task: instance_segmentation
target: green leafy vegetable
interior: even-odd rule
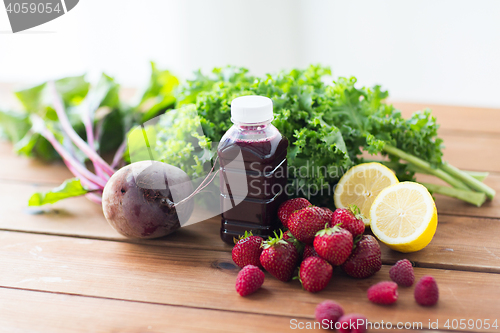
[[[137,108],[143,113],[139,123],[144,123],[165,111],[166,109],[174,107],[176,99],[173,93],[175,89],[179,84],[178,79],[167,70],[159,70],[152,61],[151,66],[152,71],[149,85],[145,91]]]
[[[330,69],[319,65],[259,77],[251,75],[246,68],[231,67],[217,68],[207,75],[198,70],[193,79],[182,83],[169,71],[159,69],[151,62],[151,80],[134,106],[120,100],[119,85],[105,73],[95,85],[88,84],[84,76],[71,77],[40,85],[15,93],[25,109],[17,113],[0,111],[0,125],[5,135],[13,142],[18,153],[50,160],[61,157],[81,183],[74,179],[46,195],[34,195],[31,202],[42,204],[84,193],[83,183],[91,192],[86,196],[96,202],[100,201],[99,194],[115,167],[127,162],[154,158],[180,167],[192,177],[201,179],[212,166],[216,144],[232,125],[230,118],[230,102],[237,97],[247,95],[262,95],[273,99],[275,118],[272,123],[289,139],[288,156],[289,182],[297,195],[320,194],[309,198],[316,204],[331,205],[333,190],[340,177],[352,166],[364,162],[366,154],[386,156],[384,163],[394,170],[399,180],[415,180],[415,173],[431,174],[447,182],[451,187],[427,185],[430,190],[478,205],[495,196],[495,191],[481,182],[485,176],[462,171],[443,161],[443,141],[438,136],[439,125],[429,109],[414,113],[409,119],[403,118],[400,111],[383,101],[389,96],[380,86],[358,87],[355,77],[332,79]],[[110,166],[99,155],[111,151],[117,151]],[[87,170],[85,163],[90,160],[95,168]]]
[[[28,114],[23,113],[4,111],[5,112],[0,111],[0,124],[2,124],[2,128],[8,140],[14,143],[19,142],[28,132],[31,127]]]
[[[38,192],[33,194],[29,200],[28,206],[39,206],[47,204],[52,204],[56,202],[67,198],[79,196],[86,194],[89,191],[83,187],[79,179],[73,178],[67,180],[62,184],[58,187],[46,192]]]
[[[0,125],[5,136],[14,143],[14,148],[17,153],[31,157],[37,157],[48,161],[62,158],[70,170],[78,178],[67,182],[55,189],[44,194],[35,194],[30,200],[30,205],[42,205],[86,193],[81,184],[93,192],[86,196],[93,201],[100,202],[100,196],[108,178],[114,173],[114,168],[122,164],[127,132],[135,125],[148,118],[156,115],[175,103],[172,93],[179,81],[167,71],[160,71],[152,64],[153,71],[150,86],[143,95],[140,105],[133,107],[119,99],[120,87],[113,78],[103,74],[93,86],[85,80],[85,76],[70,77],[43,84],[15,93],[24,108],[16,112],[0,111]],[[99,155],[116,151],[114,162],[110,165]],[[87,170],[87,161],[92,161],[93,169]],[[158,103],[162,103],[163,107],[158,107]]]
[[[363,153],[387,155],[399,180],[414,180],[415,171],[421,170],[445,180],[454,187],[441,193],[463,199],[465,193],[483,192],[491,199],[495,192],[479,181],[457,169],[451,168],[442,161],[443,140],[437,136],[438,124],[428,109],[415,113],[408,119],[403,118],[400,112],[391,105],[383,103],[389,94],[378,86],[356,88],[356,78],[340,78],[327,84],[331,69],[320,66],[311,66],[303,70],[296,69],[262,77],[251,76],[246,69],[230,67],[214,69],[208,76],[197,71],[195,80],[181,86],[178,96],[178,105],[192,104],[198,113],[200,122],[208,142],[218,142],[231,125],[230,118],[230,104],[233,98],[245,95],[262,95],[273,99],[275,118],[273,123],[290,141],[288,152],[289,178],[298,195],[298,189],[307,188],[306,194],[320,192],[324,195],[308,198],[319,204],[328,204],[335,184],[347,169],[364,161]],[[179,167],[193,165],[186,146],[178,143],[169,145],[164,139],[170,136],[168,127],[158,127],[156,152],[161,156],[177,156],[175,161]],[[183,126],[189,130],[192,119],[187,117]],[[474,203],[482,202],[477,195]],[[461,189],[454,194],[453,189]],[[296,170],[302,170],[299,176]]]

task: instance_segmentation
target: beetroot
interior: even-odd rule
[[[191,181],[185,172],[178,168],[165,163],[153,161],[143,161],[131,164],[122,168],[109,179],[104,189],[102,204],[104,214],[107,220],[114,229],[124,236],[134,238],[155,238],[167,235],[179,228],[188,220],[194,208],[194,204],[192,198],[177,205],[173,204],[189,196],[193,191]]]

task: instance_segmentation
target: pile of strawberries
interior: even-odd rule
[[[365,228],[364,223],[358,209],[354,206],[348,209],[340,208],[333,212],[329,209],[314,206],[307,200],[303,198],[295,198],[287,201],[280,206],[278,216],[288,231],[267,240],[247,233],[235,245],[232,252],[233,261],[242,269],[238,275],[236,286],[237,292],[243,296],[253,293],[263,284],[264,275],[258,267],[262,267],[277,279],[286,282],[292,278],[298,265],[298,277],[304,289],[310,292],[318,292],[325,288],[331,279],[334,266],[340,266],[348,276],[356,278],[366,278],[371,276],[381,269],[382,265],[380,248],[376,239],[372,236],[363,234]]]
[[[252,294],[262,286],[265,276],[261,266],[277,279],[286,282],[294,277],[299,279],[304,289],[313,293],[318,292],[325,288],[332,277],[334,267],[339,266],[348,275],[355,278],[368,278],[380,270],[382,266],[380,246],[374,236],[364,235],[365,225],[357,207],[339,208],[333,212],[329,209],[314,206],[305,198],[295,198],[287,201],[280,206],[278,216],[282,223],[289,230],[265,241],[262,237],[247,233],[237,242],[232,251],[232,259],[241,269],[236,280],[236,291],[242,296]],[[374,303],[385,305],[393,304],[398,298],[397,286],[409,287],[414,284],[415,277],[411,262],[405,259],[397,262],[389,271],[389,276],[392,281],[382,281],[370,287],[367,292],[368,299]],[[366,318],[359,314],[344,314],[340,304],[329,300],[319,304],[316,310],[316,319],[321,323],[325,322],[332,328],[338,328],[339,332],[366,332],[366,326],[361,324],[350,330],[355,322],[366,322]],[[437,303],[439,294],[436,282],[432,276],[423,276],[415,286],[414,295],[416,302],[423,306],[431,306]]]

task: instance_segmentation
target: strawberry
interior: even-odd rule
[[[283,240],[285,240],[289,242],[294,242],[296,239],[292,234],[290,231],[285,231],[283,234]]]
[[[415,277],[413,267],[410,261],[406,259],[404,259],[396,262],[394,266],[392,266],[389,272],[390,278],[400,286],[409,287],[413,285]]]
[[[320,257],[326,260],[333,265],[340,265],[344,263],[350,255],[353,248],[353,236],[346,230],[337,226],[332,228],[326,227],[325,229],[318,231],[314,240],[314,248]]]
[[[326,287],[330,280],[332,276],[333,270],[332,266],[325,260],[321,258],[317,257],[309,257],[302,262],[299,269],[299,279],[304,289],[308,291],[313,293],[318,292],[322,290]]]
[[[436,304],[438,300],[439,296],[439,292],[437,284],[435,280],[432,276],[426,275],[421,278],[417,283],[415,287],[414,294],[415,299],[417,303],[423,306],[431,306]]]
[[[247,265],[239,272],[236,281],[236,285],[235,287],[237,292],[242,296],[246,296],[253,293],[259,289],[262,285],[264,281],[265,276],[263,272],[256,266],[252,265]]]
[[[298,252],[295,246],[283,239],[283,234],[281,231],[281,235],[274,238],[270,237],[267,241],[263,242],[263,250],[260,257],[260,261],[263,267],[272,275],[278,279],[285,282],[290,280],[294,271],[295,270],[298,258]]]
[[[253,236],[251,232],[249,233],[245,232],[245,234],[235,245],[232,250],[232,258],[236,265],[238,265],[241,269],[247,265],[261,266],[260,261],[260,257],[262,250],[261,246],[264,241],[262,237],[258,236]]]
[[[362,235],[365,229],[365,224],[364,224],[362,215],[360,213],[359,208],[355,205],[351,205],[347,208],[337,208],[333,214],[332,223],[333,226],[341,223],[341,227],[347,230],[352,234],[353,238],[355,238],[360,235]]]
[[[327,325],[330,329],[334,329],[335,324],[344,314],[343,308],[336,302],[331,300],[326,300],[316,306],[315,312],[315,318],[323,327]]]
[[[304,243],[309,244],[313,243],[315,235],[318,231],[325,227],[325,225],[330,223],[330,221],[327,214],[322,208],[314,206],[309,206],[291,214],[288,220],[288,227],[291,233],[300,241]]]
[[[309,244],[306,244],[304,247],[303,255],[302,256],[302,260],[304,260],[309,257],[319,257],[319,256],[315,250],[313,245]]]
[[[395,282],[389,281],[382,281],[370,287],[367,292],[367,296],[370,301],[374,303],[379,304],[387,305],[392,304],[397,301],[398,295],[397,290],[398,286]]]
[[[334,212],[330,209],[326,207],[320,207],[324,210],[328,217],[329,221],[332,221]]]
[[[359,242],[357,242],[351,254],[341,267],[349,276],[357,278],[366,278],[371,276],[380,270],[382,266],[380,246],[375,238],[370,235],[363,235]]]
[[[303,244],[295,238],[289,230],[283,234],[283,240],[284,240],[292,244],[296,247],[298,252],[300,253],[302,252],[304,248],[304,244]]]
[[[310,206],[311,204],[307,199],[303,198],[296,198],[285,201],[283,204],[281,204],[278,210],[278,217],[282,223],[285,227],[288,227],[287,222],[290,215],[294,212],[303,208]]]
[[[360,314],[352,313],[354,314],[348,314],[341,317],[338,322],[335,326],[338,330],[339,333],[365,333],[367,330],[367,318]]]

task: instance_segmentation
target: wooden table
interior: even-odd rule
[[[302,290],[298,281],[283,283],[267,275],[262,289],[249,297],[239,297],[233,288],[238,270],[231,261],[231,248],[219,240],[219,220],[215,218],[185,228],[163,239],[139,241],[125,239],[109,227],[99,207],[83,198],[71,199],[43,209],[27,209],[27,199],[33,191],[46,189],[59,184],[71,175],[62,164],[45,165],[40,162],[15,156],[9,143],[0,143],[0,331],[5,332],[227,332],[279,332],[291,330],[295,324],[313,322],[315,306],[322,300],[333,299],[342,304],[346,312],[358,312],[366,315],[371,322],[409,323],[420,322],[425,330],[430,322],[438,322],[440,330],[447,331],[446,322],[452,327],[454,319],[483,323],[483,329],[466,327],[466,331],[494,332],[500,329],[484,330],[484,320],[488,319],[490,324],[500,321],[500,196],[479,208],[448,198],[437,197],[439,224],[436,235],[429,246],[417,253],[403,254],[383,248],[383,269],[371,278],[363,280],[350,279],[337,271],[325,291],[314,294]],[[460,168],[491,172],[485,182],[500,192],[500,110],[441,106],[432,106],[441,126],[440,133],[446,144],[445,159]],[[417,279],[426,274],[434,275],[439,285],[440,299],[437,306],[429,308],[418,306],[413,299],[413,288],[400,288],[398,302],[392,306],[373,305],[366,299],[366,289],[377,281],[388,280],[389,266],[403,257],[413,261]],[[412,104],[395,103],[406,115],[424,106]]]

